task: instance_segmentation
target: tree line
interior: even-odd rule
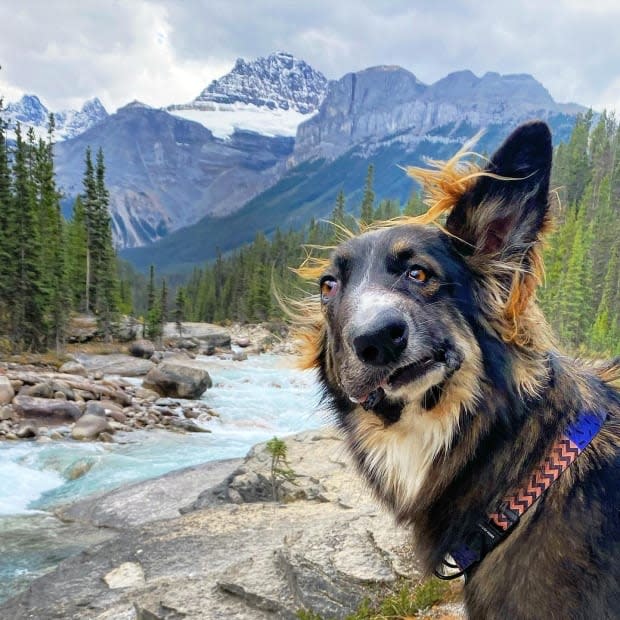
[[[0,98],[0,332],[3,336],[2,349],[9,351],[59,349],[63,347],[70,311],[88,312],[97,316],[105,333],[109,333],[112,318],[124,304],[130,306],[129,293],[122,299],[109,215],[109,194],[106,188],[104,155],[100,148],[94,163],[90,149],[86,150],[83,192],[75,201],[72,218],[66,222],[61,211],[61,195],[56,184],[53,153],[54,141],[54,117],[50,114],[46,138],[37,137],[32,127],[25,132],[18,122],[14,129],[15,139],[9,142],[7,135],[8,126],[2,117],[2,102]]]

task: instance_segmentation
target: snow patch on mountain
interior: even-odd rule
[[[197,122],[210,130],[216,138],[227,140],[231,138],[236,130],[252,131],[270,137],[280,136],[289,137],[294,137],[300,123],[311,118],[314,114],[303,114],[293,109],[272,109],[254,105],[237,102],[232,104],[215,104],[211,107],[186,109],[182,108],[178,109],[172,108],[168,110],[171,114],[188,120]]]
[[[311,67],[304,61],[284,52],[277,52],[250,62],[240,58],[228,74],[214,81],[191,103],[167,107],[167,111],[177,116],[198,122],[213,132],[214,136],[228,140],[236,130],[252,131],[267,136],[295,136],[298,125],[314,115],[325,97],[328,83],[325,76]]]
[[[36,138],[46,138],[49,115],[51,111],[46,107],[36,95],[24,95],[19,101],[8,104],[3,112],[3,118],[8,124],[7,137],[14,140],[16,123],[20,122],[24,134],[32,126]],[[61,141],[75,137],[83,133],[106,118],[108,114],[98,98],[94,98],[85,102],[80,110],[62,110],[54,113],[55,125],[54,140]]]

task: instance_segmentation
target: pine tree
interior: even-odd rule
[[[364,188],[363,197],[360,212],[360,223],[363,227],[369,225],[373,220],[375,196],[373,188],[374,167],[371,163],[368,167]]]
[[[179,337],[182,337],[183,333],[183,326],[182,326],[185,316],[186,297],[183,287],[178,287],[175,303],[175,310],[174,314],[175,322]]]

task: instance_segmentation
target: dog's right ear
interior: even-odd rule
[[[520,125],[507,139],[492,157],[483,174],[459,200],[447,219],[446,228],[455,237],[458,249],[465,255],[483,255],[508,263],[516,262],[523,266],[532,247],[536,242],[548,218],[549,202],[548,197],[552,158],[552,141],[548,126],[540,120]]]

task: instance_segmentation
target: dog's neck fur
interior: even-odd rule
[[[474,391],[470,382],[461,377],[447,401],[460,403],[448,408],[440,401],[435,410],[426,411],[419,402],[404,406],[399,421],[387,426],[373,413],[358,408],[347,417],[345,424],[354,424],[356,441],[351,447],[361,469],[379,498],[391,507],[400,523],[413,526],[420,558],[428,572],[475,526],[477,519],[488,513],[510,491],[519,487],[524,479],[545,454],[561,427],[583,407],[582,376],[574,369],[564,367],[555,354],[526,360],[530,367],[535,366],[540,379],[533,394],[527,385],[513,384],[502,402],[490,398],[484,385],[477,385]],[[523,449],[531,437],[539,438],[529,452]],[[473,363],[470,373],[474,376],[477,363]],[[452,400],[457,393],[463,398]],[[525,363],[522,357],[514,362]],[[559,382],[561,390],[553,389]]]

